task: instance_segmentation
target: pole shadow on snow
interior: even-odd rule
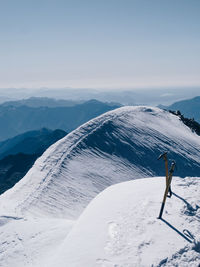
[[[161,218],[160,220],[162,221],[168,226],[176,232],[181,236],[187,241],[190,243],[193,243],[193,241],[192,241],[185,235],[172,225],[167,221],[165,219]]]
[[[180,196],[173,192],[172,194],[176,197],[183,201],[186,205],[191,206],[184,198]]]
[[[195,215],[197,211],[200,207],[199,207],[197,204],[195,208],[188,202],[182,197],[173,192],[172,194],[176,197],[181,200],[186,204],[187,210],[186,209],[185,214],[190,215],[188,216],[192,216]]]

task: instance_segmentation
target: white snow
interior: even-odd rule
[[[12,188],[0,196],[0,267],[44,267],[81,267],[110,266],[116,267],[137,266],[196,266],[199,262],[199,227],[200,223],[199,178],[176,178],[173,182],[173,187],[177,195],[167,200],[166,209],[164,215],[166,222],[157,219],[164,189],[165,178],[151,178],[136,180],[140,178],[154,176],[160,170],[164,174],[163,163],[158,165],[156,158],[162,152],[168,150],[184,164],[177,167],[187,171],[200,171],[200,137],[193,133],[175,116],[157,108],[139,107],[125,107],[107,113],[83,125],[53,145],[37,160],[35,164],[25,177]],[[193,235],[194,239],[182,236],[185,228]],[[135,180],[130,182],[120,183],[128,180]],[[108,186],[121,183],[112,187]]]
[[[200,159],[199,155],[200,147],[200,137],[193,133],[175,116],[157,108],[141,107],[123,107],[105,114],[83,125],[50,147],[36,162],[32,168],[23,179],[10,190],[0,196],[1,208],[8,212],[15,213],[19,218],[31,213],[33,216],[72,219],[76,219],[91,200],[100,192],[110,185],[120,182],[129,180],[158,175],[157,171],[163,172],[163,165],[157,162],[157,158],[160,153],[167,150],[181,157],[181,164],[191,172],[196,167],[200,172]],[[127,153],[130,148],[132,154],[128,157]],[[124,143],[123,150],[123,154],[120,150]],[[180,166],[179,170],[183,170]]]
[[[165,187],[165,177],[142,179],[118,184],[108,188],[97,196],[88,206],[82,214],[64,242],[51,266],[92,267],[98,266],[107,267],[168,266],[178,266],[185,267],[192,266],[197,267],[200,262],[200,178],[188,178],[182,179],[177,177],[173,179],[173,190],[175,194],[171,198],[167,200],[162,220],[157,219]]]
[[[26,218],[21,218],[9,216],[1,215],[0,218],[0,267],[21,267],[25,266],[34,267],[36,266],[41,267],[54,256],[55,251],[66,237],[72,226],[74,222],[70,221],[61,219],[55,219],[47,218],[49,219],[33,218],[30,217]]]

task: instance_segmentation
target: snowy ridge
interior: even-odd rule
[[[193,133],[175,116],[157,108],[141,107],[124,107],[107,113],[83,125],[53,145],[38,159],[33,167],[21,181],[13,188],[0,196],[0,200],[3,204],[1,208],[7,212],[18,214],[19,217],[30,213],[35,216],[48,216],[72,219],[77,218],[92,198],[107,187],[113,184],[124,181],[163,174],[163,164],[155,159],[159,154],[166,150],[170,151],[170,156],[177,161],[178,166],[185,166],[178,169],[181,176],[191,175],[200,171],[200,160],[199,156],[200,144],[200,137]]]
[[[61,171],[64,159],[66,158],[70,158],[77,145],[89,134],[90,134],[98,128],[101,127],[101,124],[105,123],[105,119],[100,119],[101,115],[97,121],[94,119],[80,127],[68,135],[68,138],[64,138],[60,140],[54,144],[48,149],[45,152],[35,163],[33,167],[29,172],[20,182],[15,185],[15,190],[9,190],[3,195],[7,196],[7,199],[11,199],[11,195],[16,197],[19,203],[19,207],[21,207],[25,201],[26,204],[30,198],[32,203],[32,198],[38,199],[36,198],[42,193],[51,181],[55,175]],[[21,190],[25,190],[22,195]],[[41,180],[41,175],[43,177]]]
[[[0,196],[0,267],[98,267],[127,267],[150,266],[156,267],[167,266],[196,267],[199,262],[200,244],[200,207],[199,198],[200,178],[174,178],[172,188],[175,193],[171,200],[167,199],[167,205],[163,216],[165,221],[157,220],[165,184],[165,177],[148,178],[152,176],[161,176],[164,172],[163,161],[157,161],[158,155],[168,149],[170,158],[176,159],[178,167],[176,174],[183,176],[200,173],[200,137],[193,133],[175,116],[157,108],[141,107],[125,107],[107,113],[83,125],[53,145],[38,159],[33,167],[22,180],[11,189]],[[136,180],[131,182],[119,183],[129,180]]]

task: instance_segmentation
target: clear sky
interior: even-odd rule
[[[0,88],[13,87],[55,87],[104,88],[123,88],[181,86],[200,86],[200,0],[60,0],[0,0]]]

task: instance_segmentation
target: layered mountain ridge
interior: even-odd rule
[[[5,105],[7,104],[0,105],[0,122],[1,128],[0,137],[0,141],[3,141],[7,139],[28,131],[31,131],[43,128],[46,128],[54,130],[59,129],[69,132],[75,129],[82,124],[106,112],[114,109],[119,107],[119,104],[114,104],[104,103],[99,101],[93,100],[71,106],[55,106],[51,107],[45,106],[31,106],[21,105],[19,100],[18,105]]]
[[[23,134],[17,136],[0,143],[0,194],[1,194],[13,186],[24,176],[33,165],[36,159],[43,154],[44,151],[51,145],[60,139],[66,136],[66,132],[58,129],[53,131],[48,129],[43,128],[43,129],[36,131],[27,132]]]

